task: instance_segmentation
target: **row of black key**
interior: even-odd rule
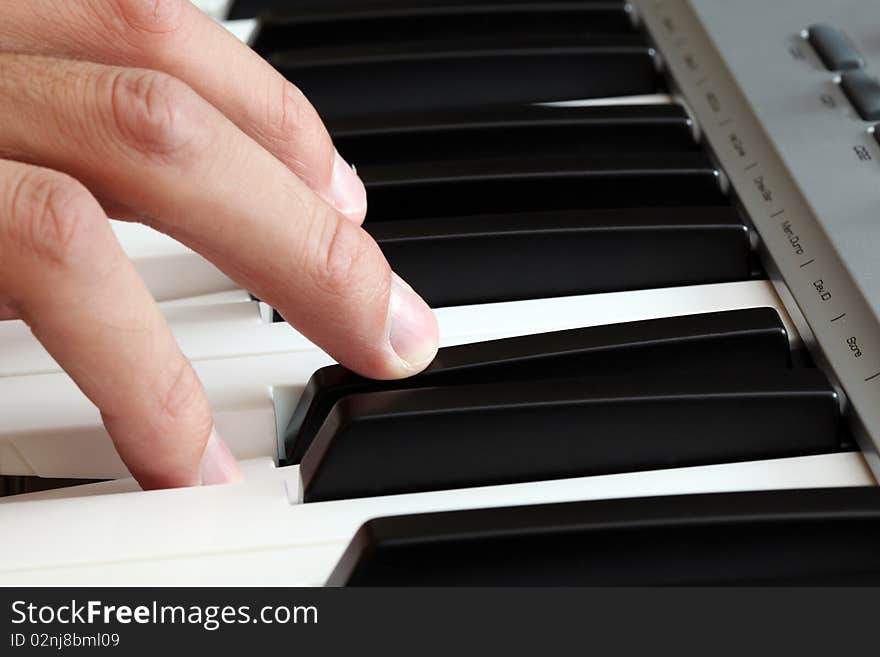
[[[693,140],[690,121],[680,106],[603,107],[603,108],[520,108],[508,111],[474,111],[452,115],[399,118],[394,121],[349,121],[334,125],[338,147],[357,154],[360,174],[368,188],[370,207],[365,228],[378,242],[393,268],[434,307],[745,280],[751,277],[755,268],[748,230],[720,187],[718,172]]]
[[[262,13],[253,47],[304,92],[326,120],[504,105],[514,105],[577,98],[622,96],[654,93],[664,87],[652,48],[631,23],[623,2],[452,2],[440,0],[419,3],[353,2],[309,7],[290,5],[287,12]]]
[[[376,239],[393,268],[434,307],[735,281],[749,278],[755,270],[748,231],[721,187],[719,174],[694,137],[691,120],[680,106],[659,105],[576,108],[529,105],[536,101],[649,93],[662,88],[650,49],[632,24],[623,3],[577,2],[436,2],[415,3],[367,2],[300,7],[295,13],[263,15],[255,47],[306,93],[326,120],[341,154],[355,164],[368,189],[369,209],[365,229]]]
[[[318,370],[309,382],[286,434],[288,462],[300,461],[305,502],[311,502],[614,473],[836,452],[847,448],[840,423],[838,397],[821,371],[793,366],[785,329],[772,309],[753,309],[589,328],[446,348],[423,374],[404,381],[368,381],[338,366]]]

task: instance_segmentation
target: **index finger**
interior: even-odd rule
[[[366,215],[366,190],[355,172],[336,151],[321,118],[303,94],[246,45],[186,0],[32,0],[25,2],[0,0],[4,20],[0,28],[0,50],[67,57],[102,63],[152,69],[168,73],[188,84],[247,134],[282,161],[332,207],[351,220],[361,223]]]

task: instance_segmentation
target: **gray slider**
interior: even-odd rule
[[[880,119],[880,82],[874,77],[862,70],[843,74],[841,85],[844,91],[860,115],[866,120],[876,121]]]
[[[816,24],[808,28],[808,39],[828,69],[833,70],[850,70],[864,67],[864,61],[860,54],[840,30],[825,24]]]

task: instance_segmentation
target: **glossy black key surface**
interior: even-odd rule
[[[749,279],[751,272],[751,249],[749,235],[737,211],[730,207],[648,208],[543,212],[408,221],[368,222],[367,229],[377,241],[390,264],[431,306],[438,307],[723,282]]]
[[[383,8],[444,7],[457,7],[499,5],[509,5],[538,6],[562,4],[596,5],[616,8],[625,6],[624,0],[577,0],[577,2],[547,2],[547,0],[233,0],[229,9],[228,18],[233,19],[251,18],[269,13],[325,13],[330,9],[344,13],[369,8],[376,10]]]
[[[719,186],[718,173],[702,152],[588,157],[529,158],[510,160],[467,161],[363,167],[358,170],[368,190],[370,205],[367,228],[384,221],[460,217],[599,208],[711,206],[728,206],[730,201]]]
[[[633,33],[635,29],[623,4],[615,3],[556,2],[511,4],[473,2],[466,5],[453,5],[442,3],[418,6],[400,3],[394,6],[377,5],[367,2],[348,8],[321,7],[313,10],[277,11],[264,14],[252,45],[257,52],[266,55],[318,46],[345,46],[374,43],[413,43],[425,47],[433,43],[480,39],[528,37],[584,37]]]
[[[267,56],[267,60],[303,91],[326,121],[390,114],[416,113],[497,105],[569,100],[575,98],[611,97],[655,93],[664,85],[655,68],[654,51],[636,34],[612,38],[564,39],[560,38],[476,39],[471,43],[439,44],[430,48],[408,44],[395,44],[307,49]]]
[[[571,107],[519,106],[502,109],[488,109],[465,112],[389,117],[383,119],[329,123],[335,145],[342,155],[360,168],[384,165],[494,159],[521,160],[527,158],[574,156],[595,159],[600,153],[612,157],[627,153],[634,154],[697,152],[702,148],[694,138],[691,120],[682,107],[675,105],[639,105],[635,106]]]
[[[331,585],[413,586],[582,585],[597,586],[718,585],[880,585],[880,489],[866,488],[776,491],[627,499],[460,511],[373,519],[360,528],[327,582]]]
[[[381,381],[366,379],[338,365],[322,368],[314,373],[307,384],[285,433],[285,449],[288,463],[299,463],[333,407],[344,396],[357,393],[413,389],[441,385],[445,386],[508,381],[528,381],[582,375],[631,375],[660,374],[671,369],[680,372],[709,372],[755,368],[789,368],[791,361],[787,332],[776,311],[769,307],[615,324],[530,335],[443,348],[424,372],[405,380]]]
[[[336,403],[301,462],[305,502],[310,502],[426,491],[827,453],[841,450],[838,397],[820,370],[774,370],[683,374],[527,381],[352,394]]]

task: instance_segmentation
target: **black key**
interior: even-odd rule
[[[318,369],[310,378],[285,433],[286,463],[299,463],[333,406],[347,394],[412,389],[443,385],[447,386],[509,381],[526,381],[593,374],[641,375],[672,370],[683,372],[709,372],[756,368],[789,368],[791,360],[787,333],[776,311],[770,308],[757,308],[574,329],[442,348],[433,362],[419,375],[405,380],[379,381],[364,378],[338,365]]]
[[[665,155],[659,154],[595,157],[543,158],[450,162],[359,168],[359,172],[367,187],[370,199],[368,229],[382,221],[460,217],[599,208],[708,206],[729,205],[729,200],[720,188],[717,171],[703,153],[670,153]]]
[[[263,15],[253,45],[257,52],[266,55],[319,46],[347,46],[372,43],[415,43],[423,47],[433,43],[481,39],[533,37],[585,37],[633,33],[635,29],[623,3],[554,2],[509,4],[477,2],[456,6],[444,3],[418,6],[400,3],[393,6],[368,3],[348,8],[322,7],[314,10],[280,11]]]
[[[637,35],[622,35],[611,39],[565,39],[559,38],[477,39],[473,42],[445,43],[428,48],[421,45],[397,44],[306,49],[269,56],[268,61],[303,91],[327,121],[392,114],[429,112],[487,106],[654,93],[663,87],[655,66],[654,51]]]
[[[880,585],[880,490],[873,487],[696,495],[556,504],[390,517],[371,520],[360,528],[327,582],[331,586],[455,586],[542,585],[546,586],[769,585]]]
[[[640,376],[549,380],[442,387],[348,395],[336,403],[301,462],[305,502],[311,502],[500,484],[827,453],[841,450],[838,397],[820,370],[796,370],[755,370],[679,375],[672,371],[649,378]]]
[[[737,211],[730,207],[699,208],[649,208],[539,212],[459,218],[368,223],[366,227],[379,244],[390,264],[431,305],[436,307],[607,292],[745,280],[751,277],[751,251],[749,235]]]
[[[519,106],[500,110],[489,110],[410,117],[392,117],[387,120],[329,124],[336,147],[348,161],[355,163],[359,169],[380,165],[492,159],[513,160],[533,158],[571,156],[594,158],[600,154],[615,156],[626,153],[637,154],[681,152],[697,152],[702,148],[694,139],[691,120],[681,107],[668,105],[650,106],[566,107]]]
[[[233,0],[228,15],[229,19],[251,18],[269,13],[324,13],[331,9],[346,13],[367,8],[377,10],[383,8],[444,7],[454,8],[458,7],[496,5],[517,5],[550,6],[562,4],[599,5],[610,7],[622,7],[625,3],[621,0],[579,0],[575,4],[570,0],[563,2],[548,2],[544,0],[367,0]]]

